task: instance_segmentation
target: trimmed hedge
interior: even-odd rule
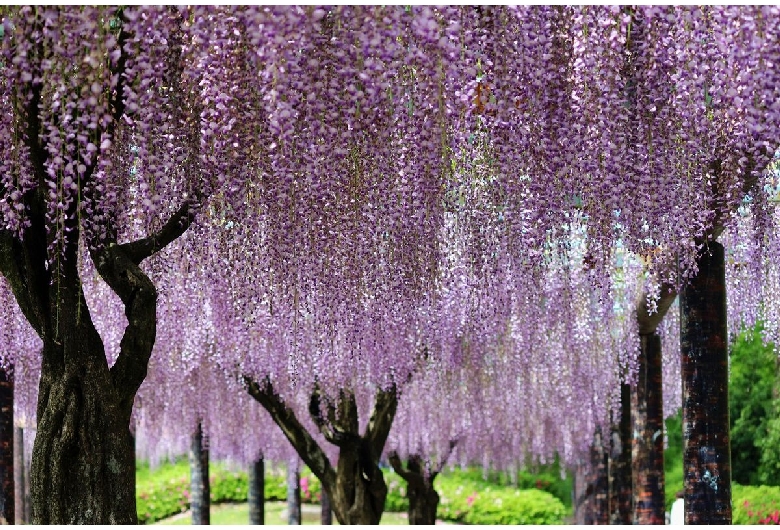
[[[154,470],[145,465],[138,466],[136,479],[137,483],[136,494],[138,519],[140,524],[148,524],[189,510],[189,489],[190,485],[189,466],[187,460],[180,460],[174,463],[167,463]],[[248,477],[245,471],[233,471],[223,464],[212,462],[209,469],[210,499],[213,504],[232,502],[241,503],[246,502],[248,494]],[[285,473],[283,469],[266,469],[265,478],[265,498],[270,501],[284,501],[286,497]],[[318,480],[306,470],[301,472],[302,494],[302,502],[320,501],[320,485]]]
[[[441,498],[437,514],[440,519],[469,524],[562,524],[568,512],[562,501],[542,489],[521,489],[484,481],[472,471],[458,471],[441,474],[436,480],[436,488]],[[139,523],[146,524],[189,510],[189,468],[186,459],[172,464],[166,464],[153,471],[146,466],[139,467],[137,475],[137,504]],[[226,502],[246,502],[248,483],[246,472],[232,471],[223,464],[212,462],[210,466],[211,502],[215,504]],[[388,489],[385,510],[389,512],[405,512],[408,508],[404,480],[391,470],[384,470]],[[286,497],[285,470],[280,468],[269,468],[265,475],[265,498],[270,501],[284,501]],[[301,472],[301,502],[319,502],[321,495],[321,484],[305,467]],[[549,487],[548,482],[540,480],[537,484],[542,487]]]

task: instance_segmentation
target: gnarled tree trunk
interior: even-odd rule
[[[394,452],[389,455],[389,461],[396,473],[407,482],[407,497],[409,504],[408,512],[409,524],[416,525],[430,525],[435,524],[438,505],[440,498],[434,487],[434,481],[445,465],[457,443],[457,439],[452,439],[445,453],[441,455],[438,464],[434,466],[429,462],[424,465],[423,459],[418,455],[413,455],[408,458],[406,468],[404,468],[399,456]]]
[[[589,460],[578,467],[575,478],[574,499],[574,514],[576,524],[593,525],[604,525],[609,524],[609,494],[608,469],[609,453],[605,446],[602,435],[601,428],[597,427],[590,450]]]
[[[259,384],[245,375],[244,379],[249,394],[262,404],[282,430],[301,458],[321,481],[323,488],[328,496],[334,513],[340,524],[378,524],[382,516],[387,490],[383,475],[378,463],[397,409],[396,387],[377,391],[374,409],[365,432],[360,435],[357,408],[354,396],[346,391],[342,393],[337,403],[322,403],[318,390],[313,393],[308,411],[327,441],[339,447],[339,458],[335,469],[317,443],[300,423],[294,413],[275,392],[268,378]]]
[[[593,472],[593,525],[605,525],[610,523],[609,518],[609,488],[608,469],[609,457],[608,442],[605,442],[601,428],[597,428],[597,431],[594,437],[594,442],[591,449],[591,461]]]
[[[435,525],[437,510],[440,498],[433,485],[437,473],[432,472],[427,476],[422,465],[422,459],[417,455],[409,456],[405,470],[397,454],[391,454],[390,462],[394,469],[407,483],[406,494],[409,504],[408,515],[409,525]]]
[[[92,322],[82,289],[77,267],[79,228],[74,217],[66,222],[68,230],[56,260],[47,262],[49,239],[45,226],[43,190],[30,192],[30,224],[21,240],[0,229],[0,271],[8,281],[23,313],[43,342],[40,383],[37,410],[38,425],[33,450],[31,472],[32,524],[135,524],[137,520],[135,497],[135,454],[129,425],[134,397],[145,376],[156,333],[156,289],[138,264],[158,251],[183,232],[192,220],[189,202],[156,234],[145,239],[120,245],[113,243],[92,251],[92,258],[99,273],[123,302],[128,320],[117,361],[109,368],[101,339]]]

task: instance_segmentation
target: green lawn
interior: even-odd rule
[[[211,525],[247,525],[249,520],[247,503],[239,504],[219,504],[211,507]],[[285,502],[268,502],[265,506],[265,525],[287,525]],[[320,514],[318,505],[303,505],[303,524],[310,525],[319,524]],[[405,514],[386,512],[382,517],[381,524],[392,525],[405,525],[409,523]],[[162,525],[191,525],[191,516],[188,512],[154,523]],[[334,516],[333,523],[338,524]]]

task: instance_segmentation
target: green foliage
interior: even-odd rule
[[[745,485],[755,485],[759,484],[780,485],[780,453],[777,449],[777,443],[780,439],[780,420],[774,408],[772,399],[776,381],[777,359],[772,345],[764,345],[761,336],[761,326],[738,335],[730,353],[729,396],[731,435],[732,478],[735,482]]]
[[[684,488],[683,480],[682,417],[681,409],[677,414],[666,419],[665,426],[668,443],[667,447],[664,452],[665,488],[665,501],[666,511],[671,511],[671,507],[676,498],[676,493]]]
[[[759,483],[776,486],[780,484],[780,400],[773,401],[773,417],[766,422],[766,436],[762,439],[757,440],[756,443],[761,449],[761,458],[757,474]]]
[[[475,467],[454,470],[445,472],[443,476],[470,480],[478,482],[485,482],[501,486],[510,486],[516,489],[536,489],[550,493],[564,504],[567,508],[571,507],[572,476],[568,474],[561,479],[561,470],[557,460],[554,464],[537,466],[532,470],[522,470],[513,477],[509,472],[501,472],[493,470],[485,471],[481,468]]]
[[[566,481],[548,472],[535,475],[528,473],[519,473],[518,482],[521,487],[533,483],[533,488],[525,489],[512,486],[505,474],[488,474],[489,481],[484,480],[480,469],[446,471],[436,479],[435,486],[441,497],[438,514],[441,519],[472,524],[561,524],[568,511],[562,501],[544,489],[566,491]],[[144,464],[137,467],[137,494],[139,523],[150,523],[189,510],[189,468],[186,459],[169,463],[152,470]],[[246,472],[230,470],[225,464],[212,462],[210,466],[211,503],[244,503],[247,497],[248,481]],[[409,509],[406,497],[405,481],[391,470],[385,470],[388,492],[385,508],[386,512],[405,512]],[[266,468],[265,481],[265,501],[284,501],[286,497],[286,470],[282,467]],[[301,496],[304,503],[320,501],[322,484],[305,467],[301,472]],[[563,498],[570,498],[570,493],[566,492]]]
[[[186,511],[189,507],[189,467],[186,460],[180,460],[175,463],[165,464],[153,470],[146,465],[137,465],[136,482],[136,498],[139,523],[146,524]]]
[[[778,524],[780,520],[780,487],[774,486],[742,486],[733,483],[732,490],[733,524],[745,525],[750,524]]]
[[[388,489],[388,493],[385,502],[385,511],[392,512],[407,512],[409,507],[406,495],[406,481],[398,475],[391,469],[387,470],[383,470],[385,479]],[[438,477],[435,482],[435,488],[439,491],[438,487],[441,477]]]
[[[471,524],[562,524],[564,517],[570,512],[571,498],[571,477],[562,479],[556,465],[541,468],[538,473],[523,471],[517,474],[515,486],[509,473],[492,471],[486,472],[479,468],[447,470],[437,477],[434,485],[441,498],[437,514],[440,519]],[[408,502],[406,498],[405,481],[391,470],[385,472],[388,491],[385,506],[385,511],[402,512],[408,511]]]
[[[218,465],[211,465],[209,471],[210,498],[212,503],[233,502],[246,502],[248,494],[248,478],[246,472],[229,471],[223,467]]]
[[[438,477],[436,485],[441,497],[437,515],[442,519],[469,524],[562,524],[568,511],[561,501],[548,492],[537,489],[519,490],[510,486],[501,486],[455,475]]]
[[[139,523],[148,524],[188,510],[190,481],[189,466],[186,459],[181,459],[173,463],[166,463],[152,470],[145,464],[137,464],[136,483],[136,495]],[[225,464],[212,462],[209,467],[210,499],[213,504],[226,503],[246,502],[248,493],[248,478],[246,472],[230,470]],[[265,471],[265,497],[267,501],[284,501],[286,497],[286,473],[284,468],[272,468]],[[318,480],[306,469],[301,472],[302,502],[319,502],[321,487]]]

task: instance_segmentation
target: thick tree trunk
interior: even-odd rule
[[[409,504],[408,516],[410,525],[432,525],[436,524],[436,520],[437,510],[440,499],[432,484],[419,488],[416,487],[407,489]]]
[[[327,494],[323,488],[321,495],[321,506],[320,525],[333,525],[333,514],[329,498]]]
[[[621,384],[621,397],[620,416],[612,421],[611,449],[609,467],[610,524],[632,524],[633,520],[632,491],[632,441],[631,418],[631,387],[627,384]]]
[[[301,500],[300,475],[297,462],[289,462],[287,469],[287,499],[288,525],[302,525]]]
[[[15,524],[14,458],[14,430],[13,399],[14,388],[13,375],[4,369],[0,367],[0,524]]]
[[[249,474],[248,494],[249,522],[252,525],[264,525],[264,505],[265,501],[264,488],[264,475],[265,469],[263,457],[259,457],[250,467]]]
[[[358,439],[353,446],[341,448],[337,465],[336,477],[334,486],[328,485],[327,492],[331,499],[331,505],[336,516],[341,524],[373,525],[379,524],[384,509],[384,505],[387,493],[387,488],[382,471],[378,466],[378,458],[373,458],[366,442]]]
[[[377,391],[374,409],[364,433],[360,435],[357,407],[353,394],[344,391],[335,403],[323,402],[317,389],[312,395],[309,412],[325,439],[339,448],[338,466],[334,469],[326,455],[292,411],[275,392],[270,381],[266,379],[260,385],[249,377],[243,376],[249,394],[262,404],[282,430],[301,458],[321,481],[323,489],[329,498],[333,512],[340,524],[378,524],[384,509],[387,487],[378,463],[397,409],[396,387]]]
[[[30,521],[26,516],[27,512],[25,504],[26,496],[26,484],[27,480],[26,465],[24,454],[24,429],[21,427],[15,427],[14,432],[14,476],[15,492],[14,496],[15,504],[15,524],[26,524]]]
[[[680,299],[683,396],[683,443],[685,506],[685,524],[732,524],[731,498],[731,475],[729,433],[728,378],[725,269],[724,250],[721,244],[710,241],[697,261],[699,272],[684,289]]]
[[[209,471],[209,454],[208,449],[204,447],[201,424],[199,423],[194,434],[192,435],[189,456],[190,472],[191,478],[190,497],[192,520],[193,525],[210,525],[210,494]]]
[[[407,462],[407,468],[402,475],[407,482],[407,498],[409,503],[408,516],[410,525],[433,525],[436,521],[436,514],[440,498],[433,485],[437,473],[432,473],[431,476],[426,476],[420,456],[415,455],[410,457]],[[399,471],[394,462],[393,468]]]
[[[635,524],[663,525],[665,521],[664,442],[663,404],[662,395],[662,357],[660,336],[656,333],[641,336],[641,352],[639,358],[638,380],[632,397],[633,422],[635,435],[633,449],[634,517]]]
[[[58,353],[50,350],[66,349],[52,341],[45,341],[38,405],[38,424],[33,451],[31,475],[32,524],[75,524],[84,523],[119,524],[135,524],[137,520],[135,497],[135,458],[129,424],[129,410],[122,408],[110,382],[100,339],[95,331],[94,336],[81,341],[64,339],[66,345],[84,345],[75,351]],[[66,367],[52,359],[72,356]]]

